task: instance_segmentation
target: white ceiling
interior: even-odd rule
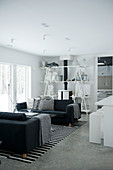
[[[108,54],[113,55],[113,0],[0,0],[0,45],[3,46],[20,50],[34,54],[39,55],[55,56],[72,54],[70,55],[101,54]]]

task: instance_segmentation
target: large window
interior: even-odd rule
[[[0,64],[0,111],[2,111],[6,110],[6,111],[11,109],[11,85],[10,87],[11,83],[11,66],[9,65]]]
[[[14,108],[16,103],[18,102],[22,102],[26,100],[26,98],[30,98],[31,96],[31,67],[26,66],[12,65],[0,64],[0,110],[3,111],[13,111]]]

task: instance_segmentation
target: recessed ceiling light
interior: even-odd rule
[[[69,40],[67,41],[72,40],[68,37],[65,37],[65,40]]]
[[[43,34],[42,39],[45,40],[46,40],[47,36],[50,36],[47,34]]]
[[[51,26],[46,23],[42,23],[40,24],[44,27],[48,27]]]
[[[41,23],[41,25],[45,26],[47,24],[45,23]]]
[[[13,44],[15,40],[14,38],[11,38],[10,42]]]

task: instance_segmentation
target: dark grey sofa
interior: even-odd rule
[[[70,125],[70,126],[74,124],[75,122],[75,120],[77,120],[81,118],[81,106],[80,102],[79,104],[74,104],[73,101],[74,100],[69,99],[71,100],[56,100],[55,98],[54,103],[54,110],[37,110],[33,109],[30,111],[34,112],[42,114],[42,113],[46,114],[50,114],[51,116],[51,123],[56,124],[61,124]],[[17,105],[16,106],[18,111],[21,112],[25,112],[25,111],[27,112],[28,111],[27,107],[27,103],[25,102],[21,103],[17,103]],[[74,105],[76,105],[80,106],[79,107],[80,116],[79,117],[75,119],[74,116]]]
[[[1,146],[0,144],[0,149],[5,150],[11,151],[16,153],[20,153],[24,155],[22,156],[26,156],[26,154],[34,148],[38,146],[39,146],[39,142],[38,138],[39,134],[40,121],[37,117],[37,119],[33,118],[30,119],[26,117],[26,115],[22,113],[14,113],[4,112],[0,112],[0,141],[2,141]]]

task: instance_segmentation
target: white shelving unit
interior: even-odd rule
[[[79,96],[76,96],[76,91],[75,94],[75,100],[78,98],[82,99],[81,100],[81,111],[86,113],[87,115],[90,111],[89,107],[90,103],[89,100],[90,96],[89,95],[87,96],[83,95]],[[67,67],[68,68],[73,68],[71,69],[76,68],[78,68],[80,70],[81,68],[85,68],[90,67],[86,65],[82,65],[80,66],[76,65],[74,66],[60,66],[46,67],[41,67],[42,70],[46,70],[49,69],[53,71],[54,69],[57,73],[58,71],[58,69],[62,69]],[[78,84],[84,84],[82,85],[86,84],[90,84],[92,82],[87,81],[83,81],[82,78],[83,77],[80,77],[80,81],[75,81],[77,80],[73,81],[72,80],[62,81],[64,80],[60,81],[56,81],[58,80],[51,81],[51,85],[52,83],[54,86],[55,82],[57,84],[66,82],[70,84],[71,83],[73,87],[74,84],[74,88],[75,90],[75,86],[78,82]],[[42,79],[41,83],[45,83],[45,86],[47,86],[47,82],[43,80]],[[76,71],[75,69],[74,72]]]
[[[73,94],[73,98],[76,103],[78,99],[79,100],[81,101],[81,112],[85,112],[87,114],[91,112],[90,108],[90,104],[89,99],[90,101],[90,96],[82,96],[84,97],[80,96],[74,96]]]
[[[85,112],[87,114],[92,111],[89,109],[90,105],[90,104],[89,100],[90,96],[83,96],[85,97],[81,97],[82,102],[81,103],[81,112]]]

